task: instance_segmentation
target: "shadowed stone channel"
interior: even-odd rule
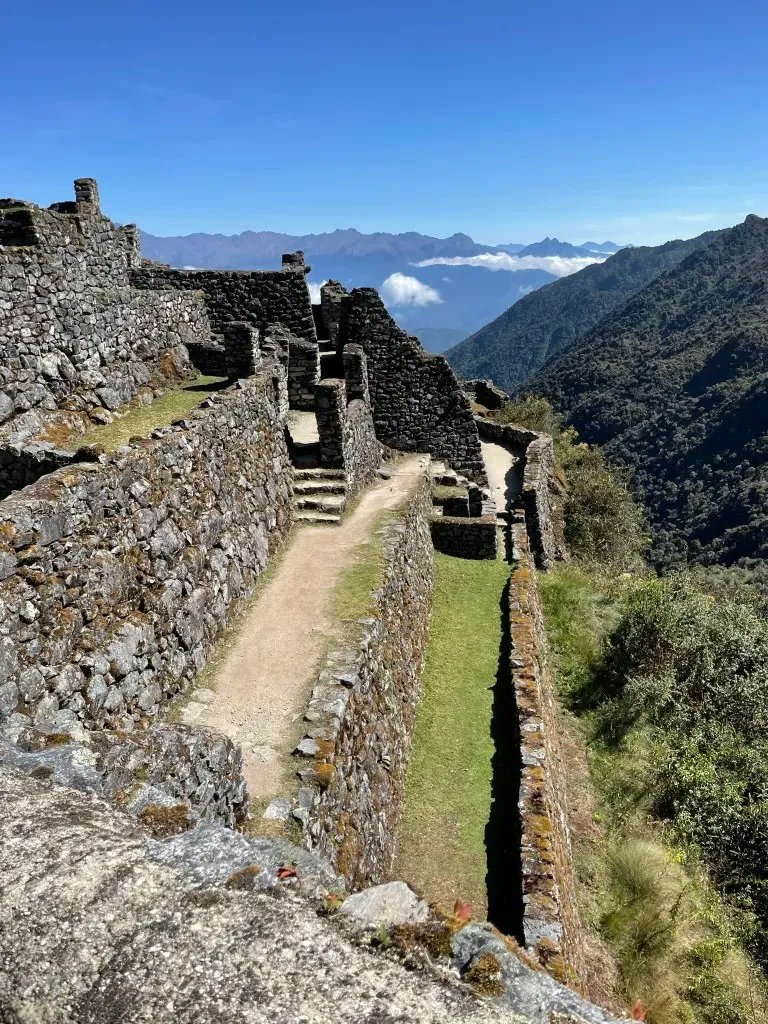
[[[486,827],[488,919],[502,932],[515,938],[520,944],[524,944],[523,921],[523,885],[521,855],[521,831],[518,804],[521,771],[519,723],[511,670],[512,645],[510,629],[510,580],[502,592],[499,606],[502,631],[490,726],[494,749],[492,761],[492,800],[489,819]]]
[[[499,607],[501,636],[490,727],[494,750],[492,760],[491,809],[486,831],[488,919],[501,931],[523,944],[523,884],[521,854],[521,830],[518,804],[521,774],[520,736],[518,714],[511,669],[512,647],[510,624],[510,593],[511,581],[507,581],[500,598]],[[506,446],[483,440],[482,449],[492,495],[496,503],[499,528],[504,541],[499,546],[506,563],[512,564],[514,557],[511,523],[522,492],[523,470],[521,457]]]

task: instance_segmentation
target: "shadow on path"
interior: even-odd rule
[[[488,920],[503,933],[512,936],[523,945],[523,898],[521,851],[521,832],[518,805],[521,771],[519,726],[511,668],[512,646],[510,628],[510,580],[501,594],[500,607],[502,634],[492,708],[491,735],[495,748],[492,760],[492,800],[489,819],[485,832],[487,863],[487,877]]]

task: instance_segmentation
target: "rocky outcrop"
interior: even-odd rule
[[[76,727],[69,733],[44,732],[30,727],[25,716],[15,714],[6,724],[0,740],[0,763],[36,778],[50,778],[62,784],[99,796],[135,817],[155,832],[184,831],[200,820],[215,820],[230,826],[245,820],[248,812],[248,796],[242,772],[242,751],[228,737],[211,729],[181,725],[162,725],[130,732],[87,731]]]
[[[423,1024],[551,1024],[610,1024],[612,1018],[525,964],[488,926],[471,925],[458,931],[442,952],[410,954],[410,969],[390,950],[351,919],[343,928],[325,914],[343,898],[343,883],[321,859],[284,841],[252,839],[210,822],[164,841],[150,840],[135,822],[94,797],[0,767],[0,876],[0,1006],[5,1024],[201,1024],[265,1024],[276,1021]],[[404,931],[402,940],[413,946],[414,931]]]

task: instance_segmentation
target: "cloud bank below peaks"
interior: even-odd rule
[[[433,304],[439,304],[444,301],[438,290],[420,281],[416,278],[399,272],[395,272],[385,279],[380,290],[385,303],[394,306],[409,306],[422,307]],[[426,261],[418,266],[424,266],[443,261],[435,260],[433,261]]]
[[[506,253],[483,253],[478,255],[465,257],[437,257],[421,261],[412,265],[420,268],[439,265],[444,266],[467,266],[478,267],[493,271],[544,270],[558,277],[564,277],[577,272],[591,265],[604,262],[607,257],[596,257],[526,256],[517,256]]]

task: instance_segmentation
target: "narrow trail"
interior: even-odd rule
[[[336,527],[303,527],[293,530],[277,570],[237,623],[235,639],[218,666],[210,689],[198,690],[183,711],[183,721],[213,727],[227,734],[242,747],[246,780],[252,800],[268,800],[289,790],[292,780],[287,758],[298,738],[297,723],[303,716],[319,659],[324,652],[331,629],[333,592],[342,572],[355,561],[356,549],[366,542],[379,511],[399,507],[412,492],[427,463],[424,456],[410,456],[392,466],[392,478],[370,484],[353,511]]]
[[[520,458],[502,445],[486,441],[481,441],[481,448],[489,483],[489,487],[499,513],[514,509],[522,490],[522,468]]]

